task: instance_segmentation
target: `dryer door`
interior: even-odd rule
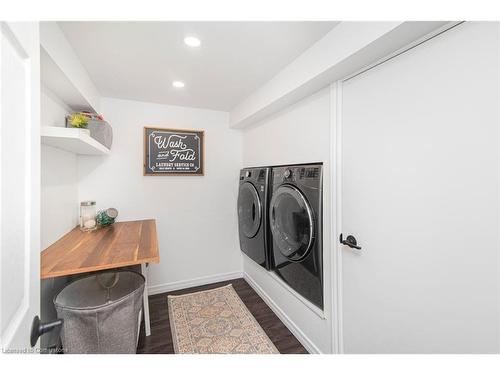
[[[257,233],[260,227],[262,215],[262,208],[260,199],[257,191],[254,185],[248,181],[240,185],[238,200],[238,215],[240,231],[248,238],[253,238]]]
[[[270,206],[270,223],[274,241],[274,245],[280,252],[284,256],[291,261],[299,261],[308,255],[313,243],[315,230],[314,225],[313,213],[308,202],[302,193],[295,187],[291,185],[285,184],[279,187],[274,193]]]

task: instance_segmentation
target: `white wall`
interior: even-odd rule
[[[78,193],[77,158],[76,154],[71,153],[42,144],[41,149],[41,203],[40,222],[41,250],[43,250],[78,224]],[[46,88],[42,86],[41,99],[41,126],[64,126],[64,117],[70,110],[62,101]],[[43,321],[49,321],[56,318],[56,313],[51,299],[66,285],[66,278],[58,278],[41,281],[41,317]],[[45,348],[57,344],[58,337],[56,333],[52,332],[41,337],[41,346]]]
[[[258,266],[248,258],[244,257],[244,270],[247,274],[287,316],[306,338],[310,346],[321,352],[328,353],[332,351],[331,336],[331,288],[329,275],[331,274],[330,213],[330,95],[328,87],[289,108],[244,131],[243,154],[243,166],[273,165],[312,162],[324,162],[323,189],[323,235],[325,290],[325,319],[320,317],[296,297],[295,293],[278,282],[269,272]]]
[[[98,208],[116,207],[119,211],[119,220],[133,220],[145,218],[156,218],[160,251],[160,264],[150,266],[150,287],[158,291],[171,288],[182,281],[241,271],[242,266],[238,240],[236,208],[239,170],[242,164],[242,132],[229,129],[228,113],[223,112],[116,99],[104,98],[101,104],[102,112],[113,127],[114,137],[111,155],[100,158],[80,156],[78,162],[79,188],[79,201],[92,199],[97,201]],[[143,126],[155,126],[169,128],[201,129],[205,131],[205,176],[143,176]]]
[[[75,226],[78,220],[78,198],[77,175],[77,158],[76,154],[48,146],[42,144],[41,153],[41,247],[42,251]],[[64,126],[65,114],[71,112],[53,93],[42,87],[41,102],[41,126]]]

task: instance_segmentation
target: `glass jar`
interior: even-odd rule
[[[96,215],[96,201],[83,201],[80,205],[80,229],[83,231],[89,231],[93,230],[97,228]]]

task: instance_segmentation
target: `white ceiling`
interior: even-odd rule
[[[97,88],[103,96],[228,111],[262,85],[339,23],[333,22],[59,22],[60,26],[77,53]],[[203,41],[201,47],[193,49],[186,46],[183,42],[185,35],[195,35]],[[185,82],[185,89],[174,89],[171,84],[175,79]]]

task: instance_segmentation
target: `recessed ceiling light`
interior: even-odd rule
[[[192,47],[199,47],[201,44],[201,42],[199,38],[192,36],[188,36],[184,38],[184,42],[187,46]]]
[[[185,86],[184,82],[180,81],[173,81],[172,84],[173,87],[178,88],[183,88]]]

